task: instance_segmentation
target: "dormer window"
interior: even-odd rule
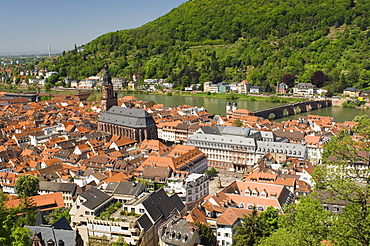
[[[183,240],[185,243],[188,239],[188,235],[186,233],[183,238]]]
[[[253,189],[252,196],[258,196],[259,194],[258,190],[256,188],[254,191]]]
[[[245,191],[245,195],[249,195],[247,196],[251,195],[251,191],[248,187]]]

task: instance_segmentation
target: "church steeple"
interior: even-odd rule
[[[109,74],[108,67],[106,64],[104,67],[105,72],[103,76],[103,82],[102,86],[104,86],[113,85],[111,79],[111,75]]]
[[[102,91],[102,100],[101,98],[102,109],[103,111],[107,111],[110,107],[119,105],[118,104],[117,100],[117,96],[114,94],[112,80],[108,70],[108,66],[106,64],[104,67],[105,72],[103,76]]]

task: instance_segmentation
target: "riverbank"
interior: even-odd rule
[[[260,95],[242,94],[232,93],[219,93],[197,92],[187,92],[183,91],[165,92],[159,92],[154,93],[138,91],[136,92],[130,91],[129,94],[140,94],[157,95],[170,96],[174,95],[178,96],[197,97],[221,99],[226,99],[232,101],[238,100],[253,101],[269,102],[282,103],[293,103],[308,100],[307,98],[291,97],[282,96],[273,94],[271,95],[262,94]]]

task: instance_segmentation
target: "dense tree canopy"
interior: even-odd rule
[[[321,71],[326,75],[325,85],[332,91],[341,91],[342,87],[343,77],[348,85],[365,88],[369,86],[370,68],[368,41],[370,37],[369,20],[370,2],[366,0],[275,0],[271,1],[245,0],[191,0],[174,9],[167,14],[138,28],[108,33],[84,45],[82,51],[76,49],[66,52],[55,61],[49,58],[37,64],[36,68],[45,68],[58,72],[57,77],[71,76],[72,80],[98,74],[107,62],[112,75],[131,79],[134,73],[140,73],[142,78],[166,78],[175,83],[175,87],[180,88],[199,82],[239,81],[248,78],[253,85],[261,85],[268,91],[281,80],[283,74],[290,74],[297,78],[294,82],[322,82],[313,78],[314,72]],[[55,82],[55,75],[49,82]]]
[[[332,194],[339,199],[344,200],[348,202],[344,213],[339,217],[338,222],[335,226],[331,227],[332,237],[332,241],[339,245],[370,245],[370,210],[369,206],[370,202],[370,158],[369,154],[370,146],[370,119],[366,117],[358,117],[358,123],[350,130],[342,131],[333,138],[325,147],[323,159],[324,165],[315,169],[315,180],[317,189],[322,189]]]

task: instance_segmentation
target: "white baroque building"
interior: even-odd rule
[[[218,126],[212,127],[204,126],[188,138],[187,145],[195,146],[208,156],[208,165],[218,168],[233,168],[236,170],[243,170],[256,164],[261,157],[267,153],[278,153],[285,154],[287,158],[292,157],[300,159],[307,160],[308,153],[306,145],[300,144],[287,143],[286,139],[276,137],[272,132],[260,131],[248,128],[234,127]]]

